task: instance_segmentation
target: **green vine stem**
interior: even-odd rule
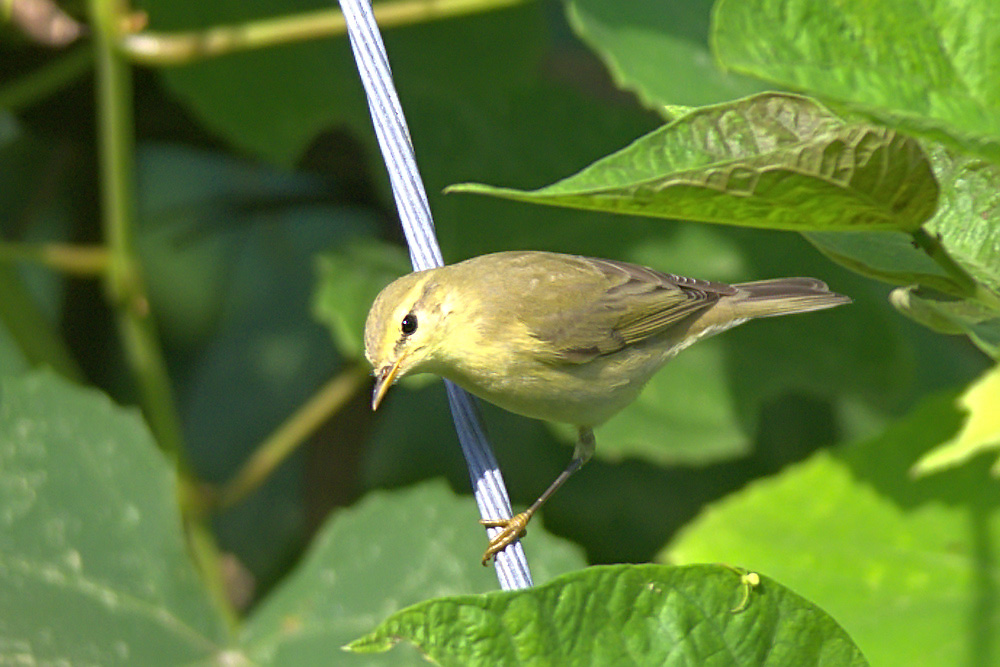
[[[235,634],[239,626],[239,617],[230,595],[224,575],[222,555],[219,551],[214,535],[205,523],[200,521],[188,521],[186,525],[190,551],[198,568],[202,573],[205,584],[222,615],[229,629]]]
[[[239,503],[261,485],[270,475],[301,443],[344,405],[358,390],[370,374],[357,364],[345,369],[325,385],[260,444],[236,475],[220,489],[216,500],[219,508],[227,508]]]
[[[940,266],[941,266],[964,292],[966,296],[996,311],[1000,311],[1000,296],[983,285],[972,276],[949,254],[942,244],[940,235],[929,234],[924,228],[920,228],[912,233],[913,243],[921,249]]]
[[[230,53],[347,33],[342,13],[334,8],[317,11],[226,26],[219,26],[196,32],[165,33],[152,31],[142,31],[123,36],[121,47],[135,63],[152,66],[174,66]],[[376,4],[373,11],[381,27],[405,25],[496,9],[523,3],[527,0],[403,0]]]
[[[134,189],[134,128],[132,114],[131,64],[117,48],[123,17],[128,16],[123,0],[89,0],[90,24],[92,30],[96,71],[97,127],[103,232],[108,255],[105,277],[106,292],[116,315],[126,357],[139,386],[144,413],[157,442],[174,461],[178,474],[178,496],[190,551],[218,608],[231,620],[237,616],[222,583],[222,564],[211,532],[202,516],[193,510],[190,499],[197,494],[198,484],[188,466],[172,389],[152,318],[133,241]]]
[[[105,275],[106,291],[116,314],[126,356],[139,385],[144,412],[158,443],[175,460],[182,471],[187,469],[181,429],[166,368],[152,318],[133,243],[134,187],[134,161],[131,72],[129,64],[116,49],[121,3],[115,0],[89,0],[96,70],[98,133],[103,231],[108,254],[108,263]]]

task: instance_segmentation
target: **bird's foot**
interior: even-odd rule
[[[482,559],[483,566],[488,565],[495,555],[525,535],[526,527],[534,512],[529,510],[520,513],[509,519],[487,520],[481,520],[480,523],[486,527],[501,528],[501,532],[491,539]]]

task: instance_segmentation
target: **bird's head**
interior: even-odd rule
[[[392,383],[408,374],[432,370],[447,331],[447,320],[452,310],[450,291],[444,288],[438,277],[443,268],[407,274],[390,284],[377,297],[368,315],[365,327],[365,355],[372,366],[376,378],[371,407],[376,410]]]

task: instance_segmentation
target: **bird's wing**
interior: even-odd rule
[[[611,354],[631,345],[644,341],[662,332],[671,325],[714,304],[723,296],[734,294],[737,289],[727,284],[704,281],[663,273],[637,265],[609,260],[573,257],[573,261],[585,263],[594,278],[582,286],[577,307],[544,309],[551,314],[543,318],[535,318],[532,334],[542,342],[545,355],[551,362],[582,363],[601,355]]]

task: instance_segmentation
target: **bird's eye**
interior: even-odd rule
[[[402,319],[401,328],[402,333],[407,336],[415,332],[417,328],[417,318],[413,313],[409,313]]]

